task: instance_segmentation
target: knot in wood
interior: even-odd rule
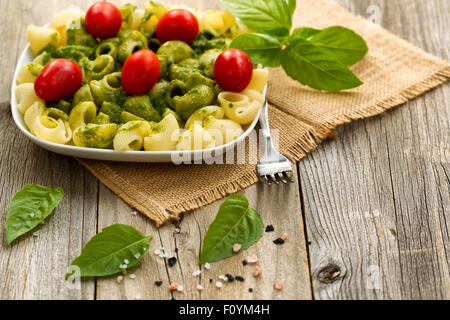
[[[329,284],[334,282],[340,278],[341,276],[341,271],[339,267],[333,264],[328,264],[328,265],[321,269],[318,274],[317,277],[320,282]]]

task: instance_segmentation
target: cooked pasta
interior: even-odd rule
[[[68,8],[57,13],[52,19],[50,23],[50,27],[58,31],[60,36],[60,40],[59,45],[67,45],[67,31],[69,24],[78,18],[82,17],[86,14],[80,10],[71,8]]]
[[[36,102],[40,102],[44,104],[45,106],[45,101],[39,98],[36,94],[34,88],[34,84],[32,83],[25,83],[18,86],[17,85],[16,91],[16,95],[18,104],[18,108],[21,113],[24,114],[27,110],[30,107]]]
[[[54,45],[55,46],[59,44],[60,38],[59,32],[56,30],[51,28],[39,27],[31,25],[27,30],[27,36],[30,44],[30,48],[32,52],[36,55],[40,53],[44,49],[50,45]]]
[[[144,138],[144,149],[147,151],[172,151],[178,143],[179,137],[179,132],[180,128],[177,119],[172,114],[168,114],[159,124],[154,125],[150,134]]]
[[[43,115],[38,116],[33,124],[33,132],[39,139],[58,144],[67,144],[72,138],[72,131],[70,127],[68,122],[61,119],[57,120],[51,117]]]
[[[119,152],[132,151],[138,151],[142,149],[144,141],[144,137],[151,135],[151,128],[150,124],[146,121],[132,121],[125,124],[119,128],[115,136],[113,141],[114,149]]]
[[[73,133],[73,141],[76,146],[80,147],[95,148],[104,149],[108,148],[113,144],[113,140],[116,134],[118,125],[109,123],[110,124],[88,124],[77,128]]]
[[[95,123],[97,115],[95,103],[91,102],[82,102],[73,108],[69,116],[69,121],[70,127],[74,132],[78,128],[85,125],[91,123]]]
[[[242,125],[250,124],[256,117],[259,111],[264,103],[264,96],[259,92],[254,90],[246,89],[242,93],[222,92],[219,96],[219,102],[223,108],[225,113],[228,118]]]
[[[244,134],[244,130],[242,129],[241,125],[231,120],[225,119],[218,119],[212,116],[205,118],[204,127],[213,138],[215,142],[215,146],[220,146],[226,144],[235,140]]]
[[[256,69],[253,71],[253,75],[250,83],[247,88],[247,89],[252,90],[259,91],[257,92],[263,93],[265,87],[268,81],[269,74],[268,70],[264,69]]]
[[[223,108],[216,106],[208,106],[200,109],[193,113],[190,117],[186,123],[185,128],[185,129],[189,130],[195,123],[199,123],[202,127],[203,126],[203,122],[209,117],[213,117],[217,119],[223,119],[225,115],[223,109]]]
[[[29,83],[34,83],[38,75],[39,75],[43,68],[43,66],[39,64],[31,62],[25,65],[21,68],[17,77],[17,82],[18,84]]]
[[[44,113],[46,109],[45,105],[41,102],[37,101],[25,112],[24,117],[24,121],[29,130],[33,135],[34,133],[33,129],[34,127],[34,123],[38,117],[39,117]]]
[[[210,134],[210,133],[201,126],[197,124],[194,124],[191,129],[183,132],[180,136],[179,142],[176,147],[176,150],[182,151],[193,150],[200,150],[214,148],[215,146],[215,140]]]

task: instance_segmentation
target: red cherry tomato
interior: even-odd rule
[[[82,83],[82,78],[83,76],[81,68],[73,61],[65,59],[59,59],[49,62],[37,78],[34,87],[37,96],[46,101],[57,101],[72,96],[80,87]]]
[[[122,23],[122,15],[119,9],[113,4],[108,2],[102,1],[103,2],[98,2],[91,6],[86,15],[85,22],[86,28],[89,33],[96,37],[101,39],[105,39],[113,37],[118,33],[121,27]]]
[[[159,40],[163,43],[176,40],[183,41],[190,45],[197,37],[199,32],[199,24],[197,18],[190,11],[182,9],[175,9],[168,12],[160,19],[158,24],[156,28],[156,35]]]
[[[141,95],[146,94],[151,90],[158,80],[160,75],[160,63],[156,54],[150,50],[140,50],[129,57],[126,61],[123,67],[121,76],[123,89],[130,95]]]
[[[247,88],[252,78],[253,72],[253,63],[246,53],[238,49],[230,49],[223,52],[216,61],[214,69],[215,79],[222,89],[233,92],[241,92]]]

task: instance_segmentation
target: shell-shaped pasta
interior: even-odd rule
[[[25,112],[24,117],[24,121],[26,125],[32,134],[34,134],[33,130],[34,124],[37,118],[41,116],[46,111],[46,107],[45,106],[42,102],[38,101],[37,101]]]
[[[254,90],[263,93],[265,87],[268,81],[269,74],[268,70],[264,69],[256,69],[253,71],[253,75],[250,83],[247,88],[249,90]]]
[[[216,147],[226,144],[235,140],[244,134],[244,130],[242,129],[241,125],[231,120],[226,119],[224,120],[217,119],[214,117],[208,117],[204,122],[204,129],[206,129],[210,135],[214,138]]]
[[[203,121],[207,119],[207,118],[211,116],[217,119],[223,119],[225,115],[223,108],[222,108],[218,106],[208,106],[200,109],[194,112],[190,117],[186,123],[185,128],[187,130],[189,130],[194,124],[195,123],[200,123],[203,127]]]
[[[254,90],[246,89],[242,93],[224,92],[220,93],[218,99],[221,106],[222,106],[227,117],[228,118],[242,125],[250,124],[256,117],[258,113],[264,102],[264,96],[260,93]]]
[[[33,83],[35,82],[37,77],[42,70],[43,68],[42,66],[36,63],[29,63],[25,65],[20,69],[17,79],[17,84],[29,83]]]
[[[33,131],[36,137],[42,140],[58,144],[67,144],[72,138],[72,131],[70,127],[68,122],[60,119],[58,120],[52,118],[44,115],[40,115],[34,122],[33,127]]]
[[[190,130],[185,131],[181,134],[179,142],[175,149],[181,151],[198,150],[202,150],[216,147],[214,138],[209,134],[209,132],[199,125],[195,124]]]
[[[227,27],[223,18],[223,16],[221,12],[212,10],[209,10],[204,14],[203,19],[203,25],[204,29],[209,30],[213,30],[220,33],[220,34],[224,34],[226,30]]]
[[[58,31],[52,28],[39,27],[32,25],[27,28],[27,36],[30,43],[30,48],[34,55],[38,54],[45,48],[50,45],[58,45],[60,41],[60,35]]]
[[[69,116],[69,123],[72,130],[74,131],[78,128],[87,124],[96,122],[96,118],[97,114],[96,109],[96,105],[92,102],[82,102],[73,108]]]
[[[199,59],[200,66],[204,71],[206,76],[212,78],[214,78],[214,69],[215,63],[217,59],[223,51],[224,50],[218,49],[211,49],[202,54]]]
[[[144,141],[144,137],[148,136],[151,132],[151,128],[149,123],[145,121],[132,121],[120,127],[115,136],[113,141],[114,149],[119,152],[132,151],[138,151],[142,149]]]
[[[39,98],[36,94],[34,88],[34,84],[32,83],[25,83],[18,86],[17,85],[16,91],[16,95],[18,104],[18,108],[21,113],[24,114],[28,109],[30,107],[37,101],[42,102],[45,106],[45,101]]]
[[[144,149],[147,151],[172,151],[178,143],[179,137],[179,130],[180,130],[178,122],[174,115],[168,114],[159,124],[155,126],[152,133],[148,136],[144,138]]]
[[[89,124],[78,128],[74,131],[73,136],[73,141],[76,146],[81,147],[93,148],[104,149],[108,148],[112,145],[115,135],[117,131],[117,124]]]
[[[55,14],[52,19],[50,23],[50,27],[58,31],[60,35],[60,40],[59,45],[67,45],[67,29],[69,24],[77,18],[84,17],[85,13],[83,11],[73,8],[69,8],[61,11]]]

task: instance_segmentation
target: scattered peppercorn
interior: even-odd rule
[[[175,247],[175,252],[178,253],[178,250],[180,249],[176,248]]]
[[[266,232],[271,232],[275,231],[275,230],[273,226],[274,225],[268,225],[266,228]]]
[[[248,263],[246,260],[243,260],[242,263],[245,267]]]
[[[212,283],[213,281],[213,279],[209,279],[209,282]]]
[[[251,288],[249,288],[249,292],[252,293],[253,291],[253,289]]]
[[[156,281],[155,284],[158,288],[159,287],[164,283],[161,281]]]
[[[168,262],[169,266],[172,267],[177,263],[177,259],[174,257],[170,258],[169,257]]]
[[[232,282],[236,279],[230,274],[226,274],[225,276],[228,280],[228,282]]]
[[[240,276],[236,276],[235,279],[240,282],[244,282],[246,280],[244,278]]]
[[[279,238],[273,241],[276,245],[281,245],[285,243],[285,241],[283,239]]]

